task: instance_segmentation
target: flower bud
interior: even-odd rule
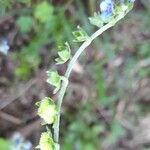
[[[39,146],[38,147],[42,150],[55,150],[55,146],[54,142],[52,138],[49,134],[50,133],[45,132],[41,134],[40,143],[39,141]]]
[[[57,108],[55,104],[51,98],[45,97],[39,104],[38,115],[46,122],[44,123],[50,124],[54,123],[54,121],[57,115]]]

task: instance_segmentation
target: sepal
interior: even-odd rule
[[[73,32],[72,33],[75,39],[72,41],[77,42],[82,42],[86,41],[89,37],[85,30],[79,26],[77,26],[77,30]]]
[[[91,24],[96,26],[100,28],[104,25],[104,23],[100,16],[100,15],[99,11],[98,13],[95,12],[93,17],[89,17],[89,20]]]
[[[52,124],[54,123],[56,118],[57,118],[58,112],[57,107],[54,102],[51,98],[45,97],[44,99],[39,102],[38,103],[39,106],[38,111],[38,115],[44,120],[45,124]]]
[[[48,83],[55,87],[54,91],[53,92],[55,95],[57,93],[60,88],[61,84],[61,77],[58,73],[57,71],[47,71],[47,77],[48,75],[47,83]]]
[[[59,57],[54,60],[58,63],[55,64],[63,64],[68,61],[71,57],[71,51],[70,46],[68,42],[66,42],[63,46],[62,44],[58,46],[59,52],[58,50],[58,55]]]

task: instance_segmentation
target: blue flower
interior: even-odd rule
[[[113,14],[114,7],[114,3],[113,0],[105,0],[103,1],[102,1],[100,5],[101,13],[101,19],[106,23],[107,23],[109,19],[110,19]]]
[[[103,12],[101,15],[101,20],[102,18],[103,22],[107,23],[110,18],[111,18],[112,14],[111,14],[107,12]]]
[[[23,136],[19,133],[15,133],[12,137],[11,144],[12,142],[11,149],[12,150],[31,150],[32,148],[32,143],[30,141],[26,141]]]
[[[7,55],[8,51],[9,51],[10,47],[8,44],[8,41],[5,39],[3,39],[0,43],[0,52],[6,55]]]

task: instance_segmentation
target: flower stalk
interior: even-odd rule
[[[37,104],[39,108],[38,110],[38,114],[43,120],[46,126],[47,125],[53,125],[53,133],[52,135],[51,130],[48,129],[48,131],[43,133],[38,147],[42,150],[48,150],[46,149],[55,150],[60,150],[59,141],[60,120],[62,103],[66,92],[69,80],[70,75],[77,61],[80,56],[92,42],[95,39],[99,36],[104,32],[115,25],[118,21],[125,17],[128,12],[133,8],[133,4],[134,0],[125,0],[125,2],[121,1],[121,3],[119,6],[115,6],[113,0],[103,0],[103,1],[100,6],[101,10],[101,13],[95,13],[94,16],[89,18],[91,24],[97,26],[99,29],[94,33],[90,36],[80,27],[78,25],[78,30],[73,32],[73,36],[75,37],[74,41],[77,42],[83,42],[83,43],[73,56],[71,56],[71,51],[70,46],[68,42],[59,46],[58,49],[59,49],[58,54],[58,58],[55,59],[57,65],[63,64],[69,61],[69,63],[66,71],[64,76],[60,76],[58,72],[50,70],[51,71],[47,71],[48,78],[47,81],[48,83],[55,87],[54,93],[55,95],[58,91],[58,100],[56,105],[53,100],[50,98],[44,98],[41,102]]]
[[[80,47],[70,61],[70,64],[69,62],[68,67],[64,76],[65,76],[66,79],[69,80],[69,78],[74,66],[75,66],[76,62],[77,61],[79,57],[91,43],[91,42],[99,36],[105,31],[112,27],[120,20],[125,17],[125,15],[130,11],[128,10],[127,12],[118,16],[115,20],[116,21],[112,21],[107,24],[98,30],[87,39]],[[67,88],[68,82],[64,81],[63,82],[61,88],[58,95],[58,100],[57,104],[58,108],[58,117],[57,122],[54,126],[54,138],[55,142],[59,143],[59,130],[60,122],[61,108],[64,96]]]

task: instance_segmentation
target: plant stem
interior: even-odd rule
[[[87,39],[80,47],[72,58],[68,65],[68,67],[65,74],[65,77],[67,80],[68,81],[69,78],[73,68],[75,64],[79,57],[82,53],[91,43],[91,42],[105,31],[113,26],[126,15],[129,11],[128,11],[125,13],[120,15],[114,20],[103,26],[103,27],[98,30]],[[61,88],[58,95],[58,104],[57,102],[58,108],[58,118],[55,124],[54,125],[54,139],[56,143],[59,143],[59,130],[60,122],[61,108],[63,100],[68,84],[69,83],[65,81],[63,81],[62,84]]]

